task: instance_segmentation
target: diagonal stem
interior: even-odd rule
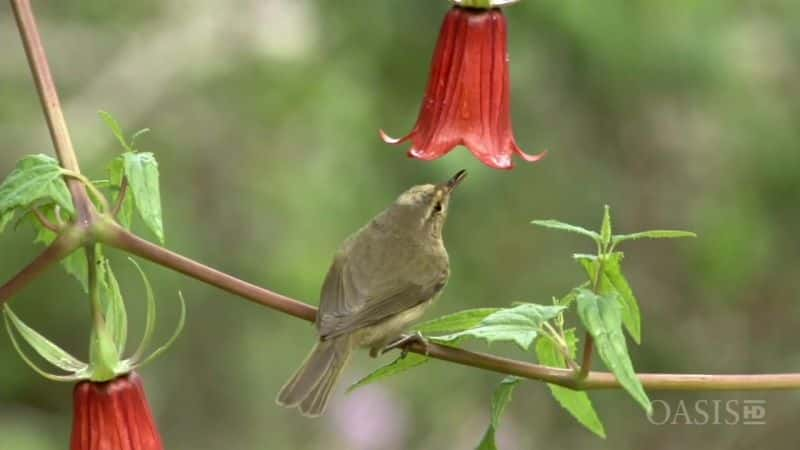
[[[25,287],[48,267],[62,259],[80,247],[81,243],[80,240],[72,230],[67,230],[56,238],[56,240],[43,252],[38,256],[26,267],[0,288],[0,306],[7,301],[14,295]]]
[[[80,173],[77,157],[73,147],[56,88],[52,77],[47,58],[29,0],[11,0],[11,4],[32,74],[41,102],[58,160],[63,168],[76,173]],[[78,220],[83,223],[87,223],[91,221],[94,215],[93,206],[87,195],[85,187],[77,179],[66,179],[78,216]]]

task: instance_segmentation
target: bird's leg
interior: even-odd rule
[[[380,354],[384,354],[389,351],[398,348],[402,348],[401,358],[404,358],[408,354],[409,346],[415,343],[421,344],[425,350],[424,352],[427,357],[429,353],[429,341],[423,337],[421,333],[418,331],[414,333],[402,336],[393,342],[381,349]]]

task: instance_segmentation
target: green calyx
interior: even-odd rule
[[[22,359],[36,372],[46,378],[54,381],[71,382],[83,380],[98,382],[109,381],[143,366],[150,362],[163,353],[172,345],[180,334],[185,323],[186,309],[184,297],[179,293],[181,308],[179,322],[174,333],[166,343],[145,357],[155,328],[156,316],[156,303],[151,286],[144,273],[135,261],[131,260],[139,272],[145,285],[147,302],[145,326],[142,339],[134,353],[129,358],[123,358],[127,337],[127,314],[119,286],[107,260],[101,256],[99,249],[92,249],[88,259],[96,261],[94,274],[90,274],[90,296],[92,303],[93,325],[90,340],[89,363],[84,363],[27,325],[6,304],[3,309],[4,321],[13,345]],[[41,369],[23,350],[16,336],[17,334],[45,360],[67,374],[54,374]]]

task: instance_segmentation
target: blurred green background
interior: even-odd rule
[[[597,228],[604,203],[612,205],[619,232],[661,227],[694,230],[697,240],[636,242],[627,246],[626,269],[642,304],[644,343],[631,351],[639,371],[735,373],[797,371],[800,274],[797,224],[800,219],[800,3],[792,0],[737,2],[716,0],[564,1],[526,0],[508,9],[515,131],[521,147],[531,153],[547,148],[551,153],[543,162],[502,173],[482,166],[463,147],[430,164],[407,159],[403,150],[380,143],[378,128],[399,136],[413,125],[427,78],[429,61],[447,2],[426,0],[332,1],[327,0],[34,1],[53,70],[85,173],[103,178],[108,161],[121,150],[95,113],[99,108],[112,112],[128,131],[151,127],[139,146],[158,155],[169,248],[279,292],[314,303],[336,245],[412,184],[442,180],[463,167],[471,173],[454,200],[445,236],[454,274],[443,296],[427,318],[476,306],[504,306],[518,300],[547,302],[582,280],[571,253],[593,250],[583,238],[534,228],[530,219],[553,218]],[[312,421],[274,405],[275,394],[313,345],[310,325],[252,304],[150,264],[145,265],[159,297],[161,337],[169,336],[176,317],[178,289],[189,299],[189,322],[174,350],[141,372],[168,449],[463,449],[475,446],[487,425],[490,395],[500,375],[438,362],[347,396],[338,392],[326,417]],[[798,393],[652,393],[652,398],[670,401],[766,399],[767,425],[651,425],[634,402],[619,390],[592,394],[609,436],[605,442],[585,431],[551,399],[544,384],[530,382],[518,387],[499,434],[502,449],[566,448],[663,449],[699,447],[724,449],[793,448],[797,443]],[[69,439],[72,387],[47,382],[28,370],[5,337],[0,338],[0,450],[64,449]],[[8,4],[0,4],[0,177],[24,154],[53,151]],[[26,321],[75,353],[86,356],[88,306],[76,283],[59,270],[52,270],[12,302]],[[6,280],[38,253],[27,226],[0,236],[0,279]],[[142,327],[143,290],[136,274],[120,254],[113,254],[136,330]],[[346,385],[382,363],[359,354],[344,377]],[[532,359],[498,344],[492,352]]]

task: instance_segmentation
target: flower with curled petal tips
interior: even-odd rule
[[[512,128],[510,113],[510,83],[507,44],[507,20],[499,8],[478,9],[453,6],[445,17],[433,58],[429,81],[416,124],[411,132],[402,138],[392,138],[381,129],[380,134],[385,143],[394,144],[411,141],[412,145],[408,153],[413,158],[432,160],[441,157],[458,145],[464,145],[481,161],[492,168],[509,169],[513,168],[512,155],[516,154],[526,161],[534,162],[544,158],[546,151],[535,155],[526,154],[516,143]]]

